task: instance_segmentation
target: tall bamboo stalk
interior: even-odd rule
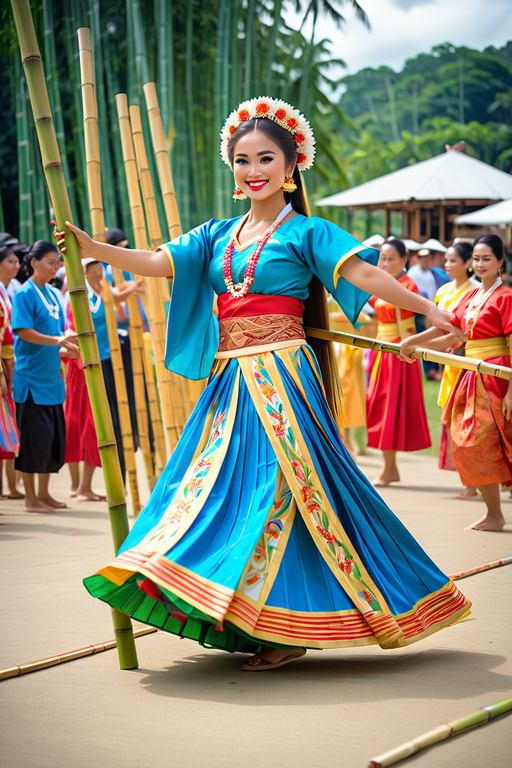
[[[127,99],[126,94],[116,94],[116,103],[124,163],[136,248],[147,249],[147,240],[144,216],[140,194],[137,170],[132,141]],[[134,354],[137,359],[137,370],[134,363],[134,376],[135,396],[138,419],[138,424],[142,417],[142,399],[144,379],[144,356],[143,326],[139,303],[136,297],[132,296],[127,300],[127,306],[129,318],[130,343],[135,344]],[[149,470],[149,436],[147,442],[144,435],[139,434],[141,445],[141,449],[144,455],[147,470]],[[144,399],[144,412],[147,422],[147,412]]]
[[[31,244],[34,240],[32,206],[32,193],[29,174],[29,167],[30,163],[27,112],[25,85],[25,78],[21,72],[19,58],[15,60],[15,77],[16,85],[15,102],[17,150],[19,189],[19,236],[21,241]]]
[[[105,225],[104,221],[100,166],[100,155],[94,69],[90,32],[89,28],[80,28],[78,32],[80,59],[82,93],[89,201],[92,225],[92,235],[94,239],[104,241]],[[110,285],[106,277],[103,281],[103,297],[115,385],[126,470],[128,474],[134,516],[140,513],[140,502],[134,448],[124,367]]]
[[[172,376],[165,366],[165,351],[167,327],[167,318],[159,281],[151,278],[146,280],[148,289],[149,313],[158,384],[171,450],[175,447],[186,420],[183,405],[183,396],[182,389],[186,390],[186,386],[181,387],[178,377]],[[139,106],[130,106],[130,120],[136,161],[145,208],[151,248],[156,249],[163,241],[155,201],[155,195],[145,146]],[[140,238],[139,247],[144,246],[144,240]]]
[[[182,231],[174,186],[168,154],[166,136],[161,117],[155,83],[148,82],[144,86],[144,91],[153,147],[157,165],[157,169],[164,202],[166,219],[169,233],[169,239],[171,240],[181,235]]]
[[[80,257],[80,250],[76,239],[67,229],[65,261],[70,297],[96,429],[107,494],[109,514],[116,553],[129,532],[124,490],[110,412],[108,404],[94,328],[91,315]],[[35,33],[29,0],[11,0],[15,24],[35,122],[47,182],[59,230],[66,229],[65,222],[71,219],[71,209],[51,112],[41,56]],[[132,626],[129,617],[117,610],[112,612],[121,669],[134,668],[138,666]]]

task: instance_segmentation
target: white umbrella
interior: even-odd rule
[[[460,215],[455,220],[455,224],[481,225],[486,226],[512,224],[512,199],[508,199],[471,213]]]

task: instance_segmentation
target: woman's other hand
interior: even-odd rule
[[[418,359],[411,357],[412,353],[417,349],[418,345],[414,343],[414,335],[403,340],[400,345],[400,352],[398,356],[398,359],[404,362],[411,363],[415,363]]]

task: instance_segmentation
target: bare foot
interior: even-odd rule
[[[29,513],[52,513],[55,511],[53,507],[47,505],[41,502],[30,504],[25,504],[23,511]]]
[[[69,494],[69,498],[76,498],[77,494],[77,490],[75,489],[70,489]]]
[[[39,501],[44,505],[51,507],[55,509],[69,509],[70,507],[64,502],[60,502],[55,499],[49,495],[44,497],[38,497]]]
[[[488,519],[490,518],[487,514],[469,526],[464,529],[467,530],[490,531],[501,532],[505,524],[505,520],[503,516]]]
[[[263,670],[276,666],[280,666],[303,656],[307,653],[304,648],[292,648],[280,649],[268,647],[261,652],[250,658],[242,667],[243,670]]]
[[[388,476],[383,474],[373,481],[373,487],[382,487],[389,486],[391,483],[400,481],[400,476],[397,474]]]
[[[91,489],[91,491],[80,492],[75,495],[75,499],[77,502],[96,501],[106,501],[107,497],[104,495],[100,495],[95,493]]]
[[[8,494],[5,498],[13,500],[18,499],[24,499],[25,495],[18,491],[13,491]]]
[[[464,500],[469,498],[478,496],[478,493],[475,487],[471,486],[469,486],[464,489],[464,491],[456,495],[455,498],[458,499]]]

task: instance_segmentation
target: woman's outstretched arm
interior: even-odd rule
[[[149,251],[126,249],[92,240],[87,234],[67,221],[66,225],[77,238],[81,251],[81,258],[89,258],[108,263],[117,268],[139,275],[151,277],[161,277],[172,278],[172,267],[168,257],[162,250]],[[56,232],[57,243],[61,251],[65,253],[65,232]]]
[[[466,340],[464,333],[450,323],[451,315],[438,309],[435,304],[405,288],[393,277],[381,269],[370,264],[356,256],[353,256],[343,263],[339,270],[340,276],[365,292],[370,293],[393,305],[409,311],[427,316],[432,324],[443,333],[453,333],[462,341]]]

